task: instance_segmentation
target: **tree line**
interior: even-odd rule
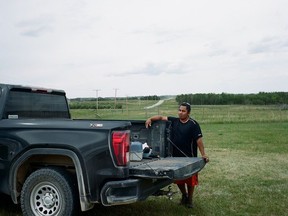
[[[69,105],[70,109],[95,109],[96,107],[99,109],[123,109],[123,104],[127,99],[136,101],[139,100],[153,100],[157,101],[160,100],[160,97],[156,95],[151,95],[153,96],[129,97],[130,98],[124,97],[117,97],[115,102],[115,97],[110,97],[102,98],[104,97],[94,98],[77,98],[69,99]],[[106,102],[104,103],[97,103],[99,102]]]
[[[219,94],[213,93],[206,93],[186,94],[176,95],[176,101],[179,105],[182,102],[187,102],[194,105],[285,105],[286,110],[288,106],[288,92],[260,92],[256,94],[237,94],[223,93]],[[160,100],[160,96],[155,95],[151,96],[131,97],[117,97],[117,103],[115,103],[115,98],[112,97],[108,98],[98,98],[98,101],[103,103],[98,103],[96,98],[80,98],[70,99],[69,105],[71,109],[95,109],[97,103],[98,105],[98,109],[122,109],[123,107],[124,100],[156,100],[154,101]]]
[[[99,97],[97,98],[94,97],[90,98],[73,98],[69,100],[72,102],[77,102],[90,101],[94,101],[94,102],[98,100],[99,101],[111,101],[115,100],[115,98],[116,97]],[[141,96],[137,97],[137,96],[128,97],[130,101],[131,100],[160,100],[160,97],[156,95],[152,95],[148,96]],[[121,101],[125,100],[128,98],[126,97],[117,97],[116,99]]]
[[[176,100],[179,104],[182,102],[187,102],[194,105],[250,105],[271,105],[288,104],[288,92],[260,92],[256,94],[237,94],[223,93],[219,94],[211,93],[205,93],[187,94],[176,95]]]

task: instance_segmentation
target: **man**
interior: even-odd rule
[[[204,146],[202,138],[202,134],[200,126],[194,119],[190,118],[191,104],[184,102],[180,104],[178,111],[178,118],[174,117],[160,116],[154,116],[147,119],[145,123],[147,129],[153,121],[162,120],[167,121],[171,121],[171,138],[173,149],[173,157],[197,157],[197,146],[204,160],[208,163],[209,159],[205,153]],[[185,205],[189,208],[193,208],[193,196],[194,188],[198,183],[198,174],[196,174],[191,177],[187,179],[178,181],[175,182],[180,190],[182,194],[181,204]],[[187,185],[187,190],[185,189]]]

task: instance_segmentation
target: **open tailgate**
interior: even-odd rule
[[[144,159],[139,162],[130,162],[129,175],[135,177],[147,178],[152,179],[166,179],[166,178],[174,180],[178,180],[185,179],[190,177],[194,174],[199,172],[205,165],[204,159],[197,157],[165,157],[167,158],[153,159]]]

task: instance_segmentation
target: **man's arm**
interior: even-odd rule
[[[197,141],[197,145],[202,156],[205,161],[205,162],[209,162],[209,158],[208,157],[205,153],[204,145],[202,137],[200,137]]]
[[[153,116],[147,119],[145,123],[146,128],[150,127],[153,121],[161,120],[168,121],[168,117],[167,116],[163,116],[158,115],[154,116]]]

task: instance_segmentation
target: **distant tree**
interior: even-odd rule
[[[257,94],[235,94],[223,93],[219,94],[211,93],[206,94],[202,93],[190,94],[184,94],[178,95],[176,96],[176,100],[179,104],[182,102],[186,102],[197,105],[230,105],[232,104],[247,105],[251,104],[256,105],[261,105],[284,104],[288,104],[288,92],[269,92],[271,93],[264,92],[260,92]]]

